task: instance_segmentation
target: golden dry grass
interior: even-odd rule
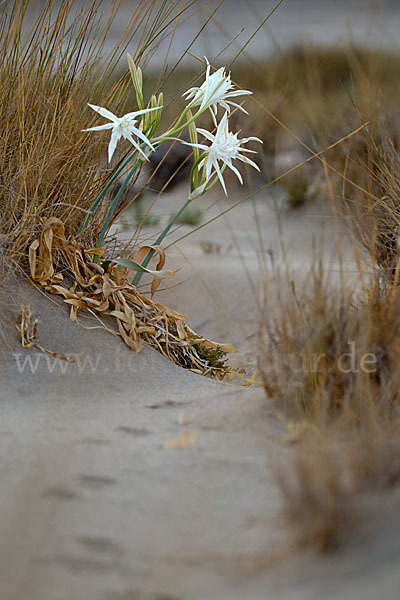
[[[99,87],[96,95],[88,89],[95,74],[96,62],[87,60],[81,65],[81,54],[90,25],[90,20],[75,24],[79,31],[76,39],[66,33],[65,22],[72,8],[65,1],[56,15],[54,23],[50,26],[51,12],[50,3],[46,3],[27,41],[21,41],[21,35],[26,16],[27,4],[18,10],[15,5],[8,18],[4,12],[2,25],[4,41],[1,52],[0,85],[2,89],[0,111],[2,134],[0,143],[2,192],[1,201],[1,227],[4,262],[9,265],[26,264],[28,245],[37,231],[42,217],[57,216],[65,221],[71,233],[77,227],[107,175],[99,175],[98,164],[103,154],[105,142],[91,139],[80,131],[88,120],[86,100],[89,96],[100,99],[102,91]],[[65,51],[60,49],[66,38],[70,45]],[[93,15],[96,6],[93,2]]]
[[[265,372],[265,385],[267,393],[278,403],[280,408],[295,418],[305,417],[320,425],[339,419],[351,426],[363,423],[365,419],[386,417],[389,423],[400,407],[398,362],[400,358],[400,297],[394,288],[383,293],[379,285],[379,278],[375,275],[364,277],[364,288],[361,281],[346,284],[340,289],[329,283],[322,270],[316,269],[309,277],[303,291],[295,294],[290,286],[279,286],[274,299],[270,296],[270,314],[274,315],[273,321],[266,330],[268,339],[263,362],[267,366]]]
[[[269,112],[316,149],[326,146],[360,124],[360,114],[365,122],[373,119],[375,128],[384,116],[393,125],[398,117],[397,99],[400,89],[400,84],[396,75],[400,62],[400,58],[397,53],[380,52],[349,46],[338,49],[327,48],[323,49],[309,45],[287,51],[283,56],[235,68],[235,79],[242,88],[254,90],[249,118],[245,124],[247,129],[264,140],[268,152],[274,152],[283,132],[276,119],[267,116]]]
[[[347,273],[341,261],[340,238],[336,245],[340,273],[335,284],[330,281],[322,261],[311,268],[303,287],[296,289],[287,276],[274,276],[267,285],[267,309],[262,331],[264,345],[260,360],[266,393],[287,425],[287,441],[294,443],[292,461],[276,471],[283,500],[283,516],[298,546],[311,545],[322,551],[332,551],[350,538],[363,521],[362,499],[365,494],[390,488],[400,481],[400,425],[399,366],[400,352],[399,235],[400,217],[398,133],[398,82],[393,75],[399,63],[399,56],[351,49],[317,51],[307,48],[293,53],[286,69],[272,67],[265,77],[269,78],[271,90],[265,87],[259,113],[265,112],[268,97],[279,89],[285,90],[276,115],[287,128],[286,134],[317,151],[361,124],[367,125],[359,134],[346,140],[324,155],[322,164],[307,175],[311,184],[318,173],[325,178],[320,191],[330,201],[333,221],[344,219],[353,245],[356,273]],[[279,148],[282,131],[278,126],[272,137],[274,147]]]
[[[158,0],[148,0],[138,3],[114,51],[104,61],[103,52],[104,40],[120,5],[119,0],[106,4],[100,0],[80,5],[70,0],[64,0],[56,5],[50,0],[39,5],[40,10],[35,13],[35,3],[25,0],[20,3],[7,2],[0,16],[0,88],[2,92],[0,102],[0,177],[1,185],[0,208],[0,263],[11,268],[27,265],[27,247],[40,230],[40,220],[52,217],[62,219],[68,236],[75,234],[96,197],[118,166],[107,168],[106,157],[107,136],[94,136],[80,131],[94,124],[96,118],[86,102],[109,106],[118,114],[133,99],[129,74],[125,71],[121,77],[117,73],[117,65],[133,35],[137,36],[128,48],[138,62],[156,49],[159,40],[174,27],[173,19],[165,31],[171,16],[170,9],[186,11],[187,2],[178,0],[167,6]],[[96,241],[110,197],[106,197],[82,237],[91,246]]]
[[[361,499],[365,493],[383,490],[399,483],[400,474],[400,314],[398,229],[399,225],[397,174],[398,155],[393,143],[378,146],[371,138],[369,152],[359,155],[362,177],[351,180],[352,194],[341,195],[340,175],[336,178],[338,208],[347,219],[355,257],[356,273],[347,274],[339,257],[339,274],[337,283],[331,282],[322,260],[309,272],[302,288],[297,289],[287,277],[277,278],[268,286],[266,318],[263,329],[264,349],[261,359],[264,385],[267,395],[287,423],[288,439],[299,444],[294,451],[292,466],[277,474],[284,501],[283,513],[298,545],[312,545],[323,551],[331,551],[345,542],[362,522],[363,513]],[[375,154],[373,169],[364,159]]]
[[[364,494],[390,488],[400,481],[400,370],[400,297],[397,284],[382,289],[380,274],[376,272],[362,281],[340,287],[330,284],[319,269],[311,273],[303,292],[295,295],[291,286],[282,284],[269,295],[269,313],[274,315],[265,327],[265,350],[261,359],[265,391],[287,426],[288,441],[295,444],[290,463],[277,469],[277,480],[283,496],[283,516],[297,546],[311,545],[322,551],[333,551],[352,537],[354,530],[363,523],[362,498]]]

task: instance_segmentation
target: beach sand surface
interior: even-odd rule
[[[76,323],[70,322],[68,308],[54,296],[47,296],[26,281],[10,280],[2,312],[0,431],[0,596],[8,600],[152,600],[159,599],[190,600],[299,600],[398,599],[400,542],[398,536],[400,517],[394,496],[367,499],[372,511],[380,507],[378,520],[369,521],[344,550],[330,557],[319,557],[313,552],[291,552],[289,535],[280,517],[281,501],[274,470],[294,452],[287,443],[284,428],[260,387],[251,388],[211,380],[181,369],[148,346],[137,355],[83,312]],[[200,333],[235,343],[240,351],[233,359],[250,371],[256,366],[257,300],[247,278],[259,289],[261,247],[279,263],[279,239],[272,199],[260,194],[255,201],[264,241],[261,245],[254,228],[254,207],[247,200],[230,213],[229,222],[221,218],[169,249],[167,266],[178,269],[176,284],[160,292],[160,300],[188,314],[188,322]],[[287,214],[284,223],[291,274],[300,282],[310,262],[312,240],[325,231],[325,251],[333,278],[338,269],[333,260],[334,228],[326,208],[313,204],[303,211]],[[73,364],[20,347],[15,322],[21,303],[30,304],[33,316],[39,319],[38,342],[50,350],[79,357]],[[228,207],[241,196],[224,199],[215,192],[219,205],[206,212]],[[171,448],[169,443],[183,435],[192,442],[182,449]],[[168,204],[180,203],[181,188],[165,199]],[[182,226],[171,240],[190,230]]]

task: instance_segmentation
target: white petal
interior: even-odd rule
[[[211,106],[210,109],[211,114],[213,122],[215,126],[216,128],[217,126],[216,114],[217,108],[215,106]]]
[[[231,162],[226,161],[225,163],[228,167],[229,168],[236,174],[241,184],[243,184],[243,180],[241,175],[237,168],[230,163]]]
[[[208,155],[206,161],[206,167],[205,171],[206,173],[206,180],[208,180],[210,178],[212,166],[214,161],[211,159],[210,155]]]
[[[88,105],[102,116],[114,122],[114,123],[118,123],[119,121],[118,117],[115,115],[110,111],[105,108],[94,105],[88,103]]]
[[[192,88],[191,88],[182,94],[183,97],[190,95],[193,96],[198,92],[199,88],[198,87],[194,87]]]
[[[247,157],[242,155],[238,154],[236,158],[241,161],[252,166],[257,170],[260,171],[260,169],[256,163],[255,163]]]
[[[230,107],[228,103],[224,101],[220,101],[222,102],[219,102],[220,106],[225,109],[229,114],[230,112]]]
[[[155,151],[155,149],[153,145],[152,145],[150,141],[143,132],[136,128],[133,128],[132,134],[133,133],[147,145],[153,151]]]
[[[133,118],[137,116],[151,112],[162,108],[164,107],[160,106],[158,107],[148,108],[132,112],[128,113],[121,118],[127,117],[132,118]]]
[[[121,136],[122,135],[114,130],[113,130],[110,141],[108,149],[108,158],[110,164],[114,152],[118,142]]]
[[[104,130],[111,129],[115,126],[114,125],[113,123],[108,123],[108,124],[97,126],[82,130],[80,131],[99,131]]]
[[[229,104],[235,107],[246,114],[248,114],[248,112],[241,106],[234,102],[230,101],[228,101]]]
[[[228,126],[228,112],[225,112],[219,124],[217,129],[216,136],[214,137],[219,137],[223,135],[224,135],[225,130],[227,130]]]
[[[125,137],[145,159],[146,161],[149,160],[145,153],[144,153],[140,147],[132,137],[133,136],[129,135]]]
[[[197,132],[204,136],[205,137],[210,141],[213,142],[215,138],[215,136],[210,132],[206,130],[201,128],[197,128]]]
[[[258,152],[247,148],[245,148],[241,147],[240,150],[242,152],[252,153],[256,153]],[[241,143],[243,143],[243,140],[241,140]]]
[[[231,91],[226,94],[226,97],[230,97],[244,95],[248,95],[253,94],[253,92],[245,90],[234,90],[236,91]]]
[[[198,148],[207,152],[208,152],[209,148],[209,146],[207,146],[204,144],[202,144],[190,143],[183,140],[181,140],[181,142],[182,144],[197,148]]]
[[[223,188],[226,195],[227,195],[227,192],[225,184],[221,171],[217,162],[218,161],[214,161],[214,164],[215,170]]]

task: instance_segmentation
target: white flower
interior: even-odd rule
[[[227,194],[226,188],[219,163],[220,161],[234,172],[237,176],[240,182],[243,183],[241,175],[237,168],[232,165],[232,160],[236,159],[250,165],[258,170],[260,169],[254,162],[239,152],[257,153],[253,150],[242,148],[242,144],[246,143],[252,140],[262,143],[259,138],[253,137],[239,139],[237,133],[234,134],[229,131],[228,124],[228,115],[226,111],[217,128],[215,135],[206,130],[198,128],[197,131],[212,143],[210,146],[204,144],[198,143],[189,144],[188,142],[182,142],[204,151],[204,156],[198,165],[205,168],[206,183],[208,182],[213,174],[212,170],[214,169],[226,194]]]
[[[225,74],[225,67],[222,67],[210,75],[210,64],[206,58],[207,64],[206,75],[206,79],[200,87],[194,87],[185,92],[182,96],[187,96],[187,99],[191,100],[189,107],[199,106],[202,112],[209,108],[215,121],[215,116],[219,105],[223,107],[229,114],[230,110],[230,105],[234,106],[247,114],[247,112],[240,106],[229,99],[235,97],[242,95],[248,95],[253,93],[251,91],[243,90],[232,90],[235,86],[231,81],[230,74]]]
[[[89,104],[88,105],[94,110],[112,122],[106,124],[89,128],[82,131],[98,131],[112,129],[111,137],[108,149],[108,159],[110,163],[117,144],[121,137],[126,138],[147,161],[148,159],[146,155],[132,136],[133,134],[147,145],[153,152],[155,149],[150,141],[142,131],[136,127],[137,117],[146,113],[163,108],[161,107],[154,107],[140,110],[126,114],[120,118],[105,108]]]

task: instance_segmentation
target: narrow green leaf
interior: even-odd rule
[[[111,262],[118,264],[132,270],[136,271],[140,273],[148,273],[154,276],[165,277],[170,277],[174,275],[174,272],[169,270],[159,270],[161,271],[151,270],[146,268],[132,260],[123,258],[118,258],[116,259],[111,259],[110,263]]]

